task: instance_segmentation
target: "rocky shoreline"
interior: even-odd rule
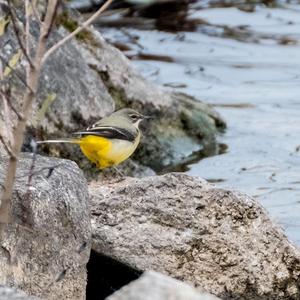
[[[176,165],[184,158],[201,149],[209,155],[218,153],[218,147],[216,139],[216,134],[225,128],[225,122],[217,112],[210,106],[188,95],[168,92],[146,80],[134,70],[129,61],[119,50],[107,43],[95,29],[91,28],[86,30],[55,53],[42,71],[38,96],[38,104],[35,108],[34,113],[28,128],[27,141],[24,146],[24,150],[30,151],[30,138],[43,139],[66,137],[72,133],[85,128],[100,118],[116,109],[124,107],[131,107],[138,110],[146,115],[151,115],[156,118],[148,127],[138,152],[134,157],[134,162],[158,171],[169,165]],[[60,25],[50,38],[51,44],[60,39],[75,28],[81,21],[80,16],[70,10],[62,12],[58,20]],[[73,158],[84,169],[91,169],[77,148],[72,147],[56,145],[53,147],[45,146],[40,154],[52,154],[65,158]],[[5,34],[1,40],[3,51],[3,56],[8,62],[17,46],[12,27],[8,26]],[[20,106],[22,83],[12,77],[9,82],[11,94],[16,106]],[[41,109],[51,94],[54,98],[41,117]],[[24,74],[24,59],[16,66],[16,72]],[[87,170],[88,176],[94,173]]]
[[[28,190],[26,182],[32,159],[31,155],[27,155],[20,159],[13,201],[14,223],[8,226],[3,239],[0,254],[0,283],[17,287],[31,295],[38,296],[42,299],[85,299],[86,287],[90,293],[87,299],[97,299],[91,293],[101,294],[107,283],[109,287],[120,286],[140,276],[144,271],[153,270],[185,282],[197,288],[200,292],[205,291],[224,299],[298,299],[300,295],[299,285],[300,267],[300,252],[286,237],[281,229],[271,221],[267,213],[256,201],[245,195],[235,192],[219,189],[201,179],[178,173],[140,178],[115,178],[108,181],[87,183],[80,169],[71,161],[37,156],[33,176],[32,188]],[[106,259],[99,261],[93,271],[91,265],[96,264],[95,255],[99,255]],[[2,181],[5,161],[1,160],[0,177]],[[93,254],[86,270],[91,248]],[[178,294],[177,299],[187,299]],[[151,295],[151,289],[143,292]],[[122,264],[126,271],[121,270]]]
[[[264,209],[253,199],[240,193],[219,189],[201,179],[174,172],[162,176],[154,175],[166,166],[175,165],[195,151],[202,149],[209,155],[218,152],[216,136],[225,126],[225,122],[212,107],[187,95],[167,92],[147,81],[133,69],[121,52],[104,41],[100,34],[93,29],[89,29],[60,49],[46,65],[41,76],[38,103],[28,128],[24,150],[30,151],[30,140],[34,137],[39,139],[64,137],[70,133],[88,125],[116,108],[129,106],[156,117],[156,121],[149,125],[141,146],[133,160],[124,165],[124,173],[140,177],[117,178],[108,172],[104,178],[84,160],[78,149],[69,146],[45,147],[39,153],[75,159],[77,163],[68,160],[24,153],[19,160],[13,199],[13,223],[8,225],[1,242],[0,253],[0,284],[15,287],[42,299],[95,299],[108,284],[107,300],[181,299],[240,299],[300,299],[300,252],[286,237],[280,228],[272,222]],[[81,21],[80,16],[68,10],[62,14],[56,31],[52,34],[51,43],[63,37]],[[8,61],[17,45],[10,24],[1,40],[4,56]],[[9,78],[8,84],[16,107],[20,106],[22,86],[15,78]],[[4,149],[0,148],[0,183],[5,175],[6,158]],[[41,117],[41,109],[49,95],[54,95],[54,100]],[[24,75],[24,59],[16,66],[19,73]],[[15,292],[3,286],[0,295],[9,295]],[[110,296],[113,292],[134,279],[138,280]],[[107,261],[98,260],[97,267],[92,270],[97,254]],[[28,176],[33,178],[28,186]]]

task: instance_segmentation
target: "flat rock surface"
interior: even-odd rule
[[[152,269],[193,284],[224,299],[299,299],[300,259],[299,250],[290,243],[280,228],[273,223],[264,209],[253,199],[245,195],[217,188],[201,179],[175,173],[162,176],[156,176],[139,179],[129,178],[109,183],[94,183],[90,185],[92,208],[93,250],[112,257],[140,270]]]
[[[28,154],[19,159],[12,204],[13,216],[12,223],[8,225],[4,233],[0,248],[0,284],[17,287],[29,294],[38,296],[44,299],[64,299],[77,300],[85,299],[86,277],[86,264],[89,258],[91,236],[90,215],[88,203],[89,198],[86,181],[81,171],[73,161],[49,158],[37,156],[33,171],[30,171],[32,163],[32,156]],[[6,169],[6,160],[0,157],[0,181],[2,183]],[[32,177],[30,187],[28,183],[29,173]]]
[[[159,273],[152,271],[147,271],[138,279],[132,282],[110,296],[105,300],[174,300],[214,300],[221,299],[207,293],[202,293],[197,290],[189,285],[180,281]]]

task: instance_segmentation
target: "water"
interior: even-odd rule
[[[110,40],[126,44],[130,49],[125,53],[131,57],[136,68],[150,80],[166,87],[189,94],[214,105],[227,122],[228,128],[224,134],[219,136],[219,141],[228,145],[228,150],[224,154],[204,159],[189,166],[188,174],[203,177],[221,187],[236,189],[247,193],[258,199],[267,209],[275,221],[283,225],[288,236],[299,245],[300,241],[300,68],[300,5],[287,5],[277,8],[256,7],[254,12],[245,12],[234,7],[198,9],[200,1],[189,8],[188,19],[200,23],[193,32],[167,32],[156,30],[101,28],[102,33]]]

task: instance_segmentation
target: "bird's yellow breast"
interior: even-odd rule
[[[134,142],[126,141],[128,140],[113,139],[109,139],[93,135],[88,135],[83,137],[79,140],[79,144],[81,149],[84,154],[89,160],[93,162],[101,169],[117,165],[125,160],[130,157],[137,147],[139,143],[140,139],[140,133]]]

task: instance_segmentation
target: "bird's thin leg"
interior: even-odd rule
[[[120,176],[123,178],[124,176],[125,178],[125,174],[120,171],[116,166],[114,166],[112,167],[115,172]]]

